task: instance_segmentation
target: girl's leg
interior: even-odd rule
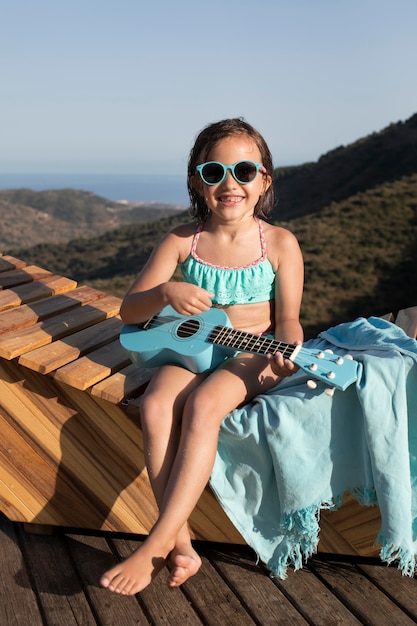
[[[242,355],[237,358],[229,360],[191,393],[184,406],[180,442],[163,497],[158,520],[144,544],[125,561],[108,572],[103,576],[102,584],[115,592],[131,595],[137,593],[151,582],[156,564],[165,558],[174,547],[178,537],[196,504],[209,478],[214,462],[216,452],[219,427],[224,416],[237,406],[276,384],[277,378],[263,358],[250,355]]]
[[[180,436],[180,426],[185,401],[192,391],[206,376],[192,374],[185,369],[173,366],[164,366],[157,371],[151,381],[143,397],[141,405],[141,422],[144,438],[146,462],[151,485],[159,508],[161,507],[165,490],[178,447]],[[179,581],[191,570],[194,575],[201,565],[201,559],[193,548],[187,522],[179,532],[173,549],[170,558],[172,569],[167,583],[171,586],[177,586]]]

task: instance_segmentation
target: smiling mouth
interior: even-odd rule
[[[224,196],[224,195],[219,197],[219,201],[223,203],[236,204],[242,200],[242,197],[240,196]]]

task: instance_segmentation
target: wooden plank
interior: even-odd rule
[[[9,378],[0,371],[0,430],[2,434],[0,445],[0,479],[5,482],[1,487],[1,506],[13,520],[56,525],[119,531],[129,531],[147,534],[156,520],[156,506],[145,468],[142,434],[138,426],[117,407],[94,399],[86,393],[61,385],[57,387],[52,379],[27,370],[22,378],[18,378],[20,367],[8,363]]]
[[[395,319],[395,317],[393,313],[391,312],[381,316],[381,319],[384,319],[393,323],[394,323]]]
[[[389,598],[365,576],[358,569],[353,563],[338,561],[327,562],[314,560],[309,563],[309,568],[317,575],[353,614],[364,624],[372,626],[392,626],[392,624],[400,624],[404,626],[415,624],[415,620],[410,618]],[[392,585],[401,578],[401,573],[397,570],[390,569],[392,573],[397,575],[392,577]]]
[[[152,377],[154,370],[149,368],[139,368],[135,365],[131,364],[125,368],[109,377],[105,380],[97,384],[91,389],[91,394],[114,404],[118,404],[127,398],[136,397]]]
[[[203,552],[230,587],[246,610],[256,622],[265,626],[275,626],[279,615],[279,624],[300,625],[317,623],[312,621],[307,622],[303,616],[299,606],[295,603],[278,587],[274,583],[264,568],[256,566],[256,555],[248,548],[241,547],[237,548],[215,544],[202,544],[197,547],[198,552]],[[316,597],[302,581],[306,578],[304,570],[299,577],[297,571],[297,582],[304,587],[307,595],[304,603],[309,604],[308,595],[312,596],[317,607],[320,603],[320,597]],[[356,622],[350,622],[350,626]],[[320,591],[323,592],[323,585]]]
[[[19,548],[14,526],[0,514],[0,534],[1,556],[0,579],[0,623],[6,626],[21,626],[29,624],[33,626],[40,626],[44,625],[37,603],[35,594],[31,587],[31,581]]]
[[[21,532],[20,537],[26,560],[32,574],[33,585],[42,604],[42,609],[46,623],[56,626],[96,626],[96,620],[92,611],[75,567],[65,544],[59,536],[36,536]],[[33,622],[29,621],[21,624],[30,624]]]
[[[30,304],[25,304],[15,309],[7,311],[0,312],[0,334],[13,331],[18,329],[22,329],[35,324],[40,321],[47,319],[55,315],[60,314],[82,305],[96,301],[104,296],[103,292],[84,286],[65,294],[56,295]]]
[[[57,316],[24,329],[17,334],[12,332],[6,333],[0,336],[0,357],[10,360],[38,347],[49,344],[54,341],[103,320],[118,314],[120,306],[120,299],[111,296],[107,296],[92,304],[87,304],[72,311]]]
[[[184,595],[184,588],[167,589],[166,582],[169,572],[166,566],[153,581],[151,585],[144,589],[140,594],[141,601],[151,624],[155,624],[169,626],[196,626],[202,622],[193,607],[188,596]],[[120,559],[124,559],[140,546],[142,542],[130,539],[112,539],[110,543],[114,551]],[[205,570],[200,575],[205,576]]]
[[[101,537],[82,537],[78,535],[69,535],[67,541],[85,591],[96,616],[97,624],[101,626],[149,626],[149,621],[140,604],[135,596],[125,596],[114,594],[99,586],[99,580],[103,572],[115,565],[117,561],[105,539]]]
[[[37,280],[52,275],[52,272],[43,269],[36,266],[25,266],[23,267],[0,273],[0,290],[10,288]]]
[[[9,255],[5,255],[0,258],[0,272],[5,272],[16,269],[21,268],[26,266],[26,262]]]
[[[118,316],[100,322],[60,340],[55,341],[51,344],[36,349],[22,355],[19,359],[19,364],[39,372],[43,374],[47,374],[77,359],[94,348],[100,347],[118,338],[123,324]]]
[[[417,338],[417,306],[404,309],[399,311],[396,318],[395,323],[404,330],[408,336],[413,338]]]
[[[417,621],[417,581],[415,577],[403,576],[395,569],[395,566],[387,567],[380,564],[374,565],[362,562],[357,564],[357,568],[362,572],[381,590],[406,613]]]
[[[75,289],[77,285],[76,281],[67,278],[52,274],[51,276],[46,277],[41,280],[32,282],[12,288],[6,289],[0,292],[0,311],[8,310],[30,302]]]
[[[318,626],[328,626],[332,625],[345,626],[352,626],[364,623],[359,620],[354,615],[337,596],[329,592],[327,585],[309,568],[304,566],[303,569],[296,571],[290,568],[286,579],[273,578],[274,583],[297,608],[309,623]]]
[[[191,578],[182,586],[193,606],[207,626],[212,626],[227,625],[234,626],[238,624],[242,626],[252,626],[263,622],[255,621],[247,612],[245,608],[229,586],[219,574],[207,558],[202,554],[202,566],[199,572]],[[278,623],[288,624],[292,623],[284,620]],[[303,622],[293,622],[299,624]]]
[[[55,375],[55,379],[81,390],[85,390],[106,378],[110,375],[128,365],[131,361],[126,351],[121,345],[118,338],[112,342],[65,366],[56,371]]]
[[[375,544],[381,524],[380,514],[378,506],[362,506],[351,496],[346,496],[341,507],[335,511],[329,510],[322,511],[320,524],[322,529],[320,536],[321,541],[319,545],[320,552],[338,553],[347,555],[356,553],[362,556],[373,557],[379,554],[380,546]]]
[[[347,540],[341,532],[337,530],[332,521],[331,517],[321,514],[320,519],[320,539],[317,552],[324,553],[350,555],[358,555],[357,549],[350,543]]]

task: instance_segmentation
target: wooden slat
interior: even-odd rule
[[[395,321],[396,325],[402,328],[407,335],[413,338],[417,338],[417,306],[400,310]]]
[[[78,575],[85,588],[89,590],[89,601],[94,611],[98,625],[107,626],[147,626],[151,623],[156,626],[156,622],[151,622],[144,612],[142,599],[139,604],[135,597],[127,596],[108,597],[108,591],[100,587],[97,582],[104,571],[115,565],[115,557],[111,547],[103,537],[82,537],[75,535],[69,535],[68,540],[73,560],[78,570]],[[199,626],[200,621],[192,623],[185,622],[184,626]],[[167,621],[164,626],[171,626],[171,622]],[[164,622],[160,621],[161,626]]]
[[[319,551],[323,552],[349,555],[349,554],[373,557],[378,556],[381,547],[375,544],[381,525],[380,513],[378,506],[362,506],[349,495],[344,498],[342,507],[334,511],[327,510],[321,511],[321,527]]]
[[[95,301],[103,297],[104,293],[89,287],[83,286],[65,294],[61,294],[37,301],[29,305],[27,304],[21,306],[16,309],[0,312],[0,334],[10,332],[18,329],[22,329],[59,314],[63,314],[68,311],[75,308]]]
[[[362,624],[374,624],[380,626],[391,626],[396,623],[405,626],[415,624],[414,620],[409,617],[366,577],[360,573],[354,564],[342,562],[332,566],[312,560],[309,566],[319,577],[323,579],[332,591],[359,619]]]
[[[320,515],[320,539],[318,549],[318,551],[322,553],[353,555],[358,556],[358,551],[346,538],[335,526],[331,516],[326,515],[327,511],[326,511]]]
[[[25,266],[24,268],[20,268],[0,273],[0,290],[10,288],[37,280],[52,275],[52,272],[43,269],[36,266]]]
[[[57,533],[47,537],[26,534],[21,527],[0,516],[0,551],[2,555],[2,567],[0,571],[0,624],[7,626],[45,625],[66,626],[179,626],[258,625],[269,626],[298,624],[352,626],[363,624],[370,626],[400,625],[417,622],[416,580],[403,576],[395,568],[378,565],[369,560],[350,562],[329,558],[313,557],[307,566],[296,572],[289,570],[286,580],[271,579],[263,568],[256,565],[255,555],[246,547],[201,543],[194,544],[202,559],[202,569],[179,588],[168,590],[166,586],[167,569],[163,569],[151,584],[136,597],[128,597],[110,593],[98,585],[101,574],[141,545],[143,539],[125,535],[115,538],[106,533],[95,534]]]
[[[187,581],[186,594],[191,605],[200,617],[206,626],[221,626],[226,625],[253,626],[261,624],[265,626],[272,626],[271,622],[263,621],[261,607],[257,612],[257,620],[255,621],[248,610],[248,606],[232,593],[229,585],[209,560],[202,553],[202,569],[205,575],[197,575],[192,577]],[[140,594],[150,613],[150,620],[152,624],[161,619],[163,614],[159,606],[158,598],[154,597],[155,591],[153,583]],[[306,623],[292,606],[282,601],[279,623],[297,626],[306,626]],[[120,558],[124,559],[140,546],[140,542],[131,540],[115,539],[112,543],[115,547]],[[167,624],[181,624],[179,614],[176,621],[170,619],[169,597],[165,602],[165,618]],[[157,577],[163,579],[158,581],[161,593],[168,574],[166,570]],[[276,597],[274,604],[278,604]],[[190,626],[196,622],[191,621]],[[287,617],[291,615],[291,621]],[[178,606],[178,611],[182,607]]]
[[[1,509],[12,519],[35,523],[87,528],[118,529],[146,534],[155,521],[156,505],[148,480],[144,462],[142,434],[138,426],[117,407],[96,401],[86,393],[67,387],[57,386],[51,378],[27,371],[23,380],[19,380],[20,369],[12,362],[8,366],[9,373],[0,372],[0,394],[2,405],[8,407],[7,412],[0,408],[0,463]]]
[[[57,626],[93,626],[96,622],[83,588],[80,583],[78,573],[71,557],[64,542],[53,541],[50,537],[42,536],[36,536],[26,533],[21,533],[20,537],[27,560],[28,565],[32,571],[47,572],[47,576],[35,576],[33,580],[35,590],[39,598],[42,598],[42,610],[46,624]],[[57,606],[57,597],[61,597],[66,596],[66,601]],[[33,623],[29,622],[21,622],[22,626]]]
[[[25,625],[40,626],[44,624],[38,605],[35,594],[31,586],[30,576],[23,561],[15,530],[11,524],[2,522],[0,532],[1,554],[0,581],[0,622],[6,626],[21,626]]]
[[[120,306],[120,299],[111,296],[107,296],[92,304],[87,304],[74,310],[21,330],[18,334],[11,332],[0,335],[0,357],[10,360],[38,347],[49,344],[53,341],[64,337],[98,322],[118,314]]]
[[[106,378],[115,372],[129,365],[130,359],[126,351],[122,347],[118,339],[116,340],[61,368],[55,374],[55,379],[81,390],[85,390]]]
[[[0,272],[3,272],[16,269],[21,268],[26,266],[26,262],[15,258],[9,255],[5,255],[0,257]]]
[[[140,368],[132,364],[103,381],[97,384],[92,388],[91,393],[95,396],[114,404],[118,404],[127,398],[136,397],[143,390],[144,386],[152,377],[154,370],[147,368]]]
[[[46,345],[26,353],[19,357],[19,364],[39,372],[43,374],[47,374],[65,365],[74,361],[84,354],[94,349],[102,346],[118,338],[122,324],[120,317],[114,317],[93,325],[69,336],[64,339],[55,341],[51,344]]]
[[[0,291],[0,311],[8,310],[30,302],[62,293],[64,293],[76,288],[77,284],[76,281],[67,278],[52,274],[51,276],[46,277],[41,280],[29,283]]]
[[[416,620],[417,614],[417,595],[416,591],[417,581],[415,577],[402,576],[392,568],[380,566],[376,567],[368,563],[361,563],[357,566],[358,570],[362,573],[389,597],[391,597],[395,602],[399,606]]]

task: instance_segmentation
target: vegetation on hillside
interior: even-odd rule
[[[381,314],[417,303],[417,174],[356,195],[340,203],[334,203],[318,212],[282,223],[298,236],[304,254],[306,273],[306,281],[302,315],[304,325],[309,336],[330,325],[362,315]],[[74,240],[65,245],[43,244],[28,250],[19,250],[12,252],[18,257],[97,287],[115,295],[123,295],[137,273],[143,266],[156,242],[167,230],[188,218],[187,212],[155,222],[128,226],[89,240]]]
[[[65,242],[82,237],[93,237],[131,223],[139,223],[177,213],[179,208],[175,205],[156,203],[133,203],[129,204],[112,202],[92,193],[73,189],[51,190],[39,192],[28,189],[0,190],[0,217],[1,221],[0,238],[0,250],[4,253],[13,247],[32,246],[42,242]]]
[[[326,155],[315,164],[292,168],[277,173],[281,200],[278,212],[273,214],[273,221],[290,229],[299,239],[305,259],[306,277],[302,319],[308,337],[331,325],[360,316],[379,315],[417,304],[417,139],[417,115],[407,122],[390,126],[387,130]],[[117,295],[122,296],[146,261],[154,245],[164,233],[175,225],[189,219],[187,212],[176,212],[168,217],[150,222],[129,225],[90,239],[77,239],[62,245],[47,243],[30,248],[10,250],[15,256]],[[410,152],[407,145],[414,140],[414,153]],[[376,146],[382,154],[377,159]],[[398,149],[394,165],[395,145]],[[307,203],[307,196],[316,198]],[[403,137],[407,128],[407,142]]]
[[[392,182],[417,172],[417,114],[406,121],[391,125],[382,131],[371,135],[345,147],[340,147],[325,154],[316,162],[288,168],[277,168],[274,180],[275,194],[278,201],[273,213],[273,220],[287,220],[302,216],[321,209],[333,201],[340,202],[355,194],[374,188],[387,182]]]

